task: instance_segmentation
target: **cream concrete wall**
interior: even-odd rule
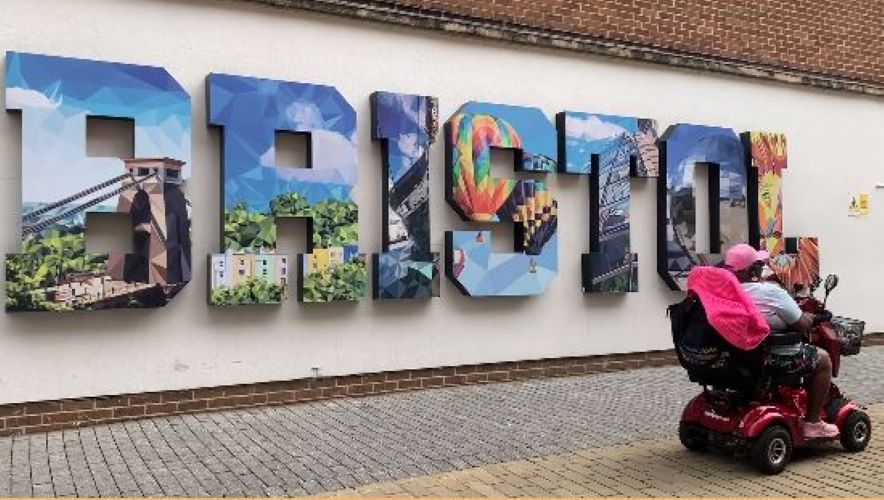
[[[657,118],[662,127],[681,122],[785,132],[790,140],[790,166],[785,183],[786,233],[820,235],[823,270],[840,272],[843,285],[830,304],[837,312],[866,319],[870,330],[884,330],[884,313],[877,285],[884,275],[880,249],[884,246],[884,198],[873,190],[876,182],[884,182],[879,146],[884,140],[884,101],[547,50],[533,49],[224,2],[141,0],[3,0],[0,10],[0,49],[163,66],[193,95],[193,173],[188,190],[194,206],[194,280],[168,308],[150,311],[109,311],[68,314],[0,314],[0,403],[310,377],[312,366],[329,375],[469,363],[661,349],[671,345],[663,308],[678,297],[667,290],[655,272],[655,188],[651,180],[633,180],[632,242],[640,257],[640,292],[619,297],[585,296],[580,291],[580,254],[588,250],[587,178],[549,175],[548,179],[560,202],[560,274],[546,295],[528,299],[481,300],[464,297],[443,278],[442,297],[431,302],[379,303],[367,299],[357,304],[310,306],[292,302],[275,309],[217,309],[206,306],[207,254],[218,249],[220,144],[218,132],[205,127],[205,76],[217,72],[335,85],[359,111],[359,183],[354,194],[360,205],[360,246],[367,254],[380,250],[381,178],[380,148],[369,140],[369,94],[377,89],[439,96],[443,120],[465,101],[478,100],[540,107],[551,117],[562,109]],[[4,252],[16,252],[19,235],[20,119],[0,115],[0,244]],[[437,143],[432,152],[432,226],[434,243],[442,247],[444,230],[464,227],[443,200],[443,148]],[[872,217],[860,221],[846,217],[848,192],[872,191]]]

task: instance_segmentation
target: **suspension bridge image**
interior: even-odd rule
[[[22,239],[39,240],[46,237],[47,230],[55,228],[85,239],[86,212],[95,211],[108,211],[108,204],[117,203],[110,211],[131,216],[134,251],[130,254],[112,253],[108,255],[102,272],[96,272],[94,268],[70,269],[70,264],[56,258],[57,269],[51,270],[54,280],[42,289],[30,292],[41,292],[46,300],[63,308],[95,309],[119,307],[150,307],[163,305],[189,281],[191,276],[189,204],[181,190],[182,180],[181,169],[184,163],[170,158],[124,158],[125,172],[53,202],[42,204],[22,215]],[[83,262],[94,257],[83,254]],[[85,253],[85,241],[80,249]]]

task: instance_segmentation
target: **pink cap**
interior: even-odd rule
[[[738,271],[746,269],[756,262],[761,261],[767,261],[769,258],[769,252],[762,250],[759,251],[747,244],[742,243],[733,246],[727,252],[725,258],[725,263],[727,267],[734,271]]]

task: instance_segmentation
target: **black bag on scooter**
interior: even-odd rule
[[[696,295],[690,293],[683,301],[670,305],[667,310],[671,323],[671,331],[676,354],[680,363],[687,371],[690,381],[705,385],[734,390],[744,393],[751,393],[757,387],[760,370],[760,355],[755,351],[743,351],[728,343],[709,323],[702,304]]]

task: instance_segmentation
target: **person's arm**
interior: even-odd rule
[[[811,313],[807,313],[802,311],[795,300],[784,289],[777,287],[772,287],[771,294],[776,312],[784,322],[791,330],[799,332],[805,332],[809,330],[813,327],[814,317]]]
[[[790,325],[790,329],[799,332],[804,332],[808,331],[813,327],[814,319],[814,315],[806,312],[802,312],[800,317],[798,321]]]

